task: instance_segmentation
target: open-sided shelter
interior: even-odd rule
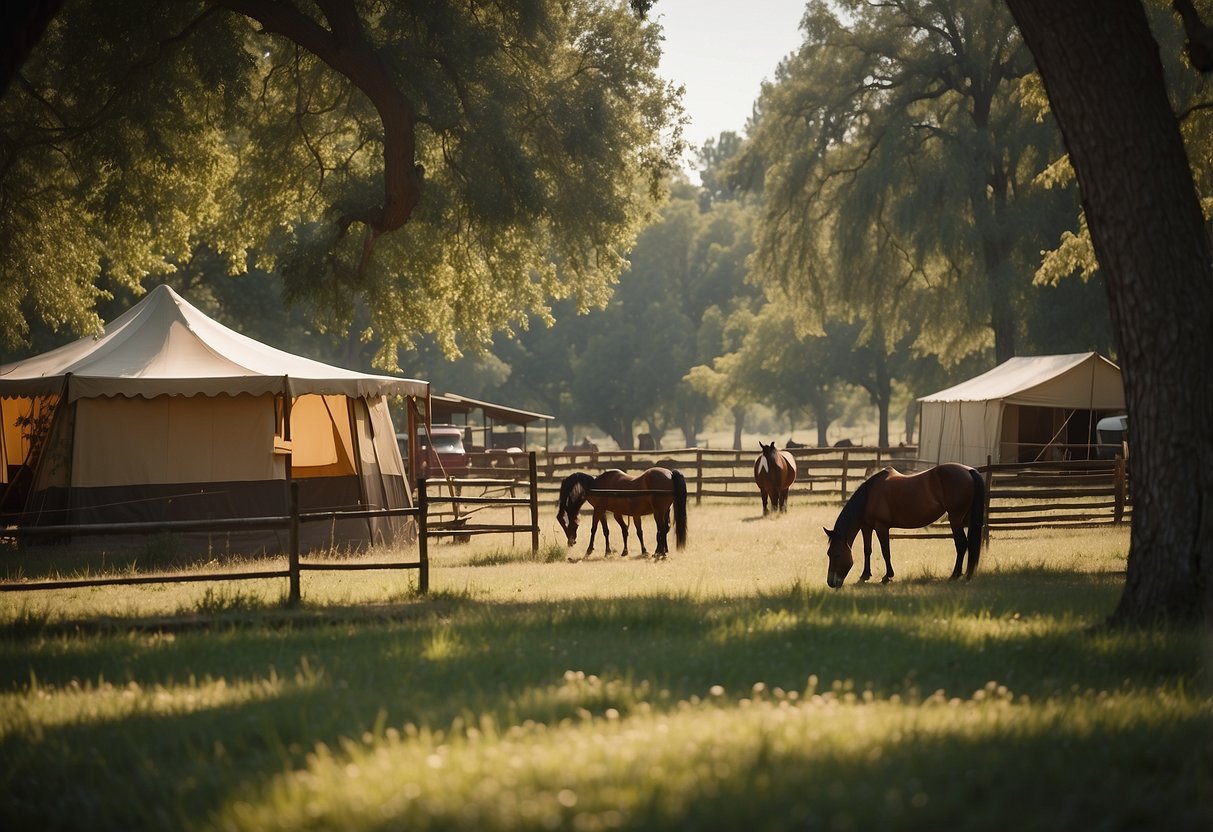
[[[525,450],[529,444],[528,427],[538,421],[544,424],[544,448],[548,448],[548,427],[554,416],[530,411],[447,392],[443,395],[431,394],[432,421],[464,425],[466,431],[465,444],[469,446],[469,450],[483,451],[519,449]],[[480,425],[473,424],[471,414],[478,411],[482,417]]]
[[[350,371],[278,350],[220,325],[162,284],[93,337],[0,368],[0,474],[7,525],[70,525],[281,516],[288,513],[290,482],[298,482],[301,511],[407,508],[412,502],[386,399],[394,394],[424,400],[430,391],[426,382]],[[402,517],[303,523],[300,532],[303,549],[391,541],[407,527]],[[181,536],[193,549],[202,544],[219,551],[282,550],[285,532],[253,531]],[[410,415],[427,410],[424,404],[405,408]]]
[[[1063,458],[1078,447],[1097,443],[1095,425],[1102,416],[1125,411],[1125,400],[1120,368],[1095,352],[1076,354],[1014,357],[979,376],[920,399],[920,458],[931,463],[958,462],[978,466],[993,462],[1020,462]]]

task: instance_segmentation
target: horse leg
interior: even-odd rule
[[[787,501],[789,489],[785,487],[780,492],[780,513],[786,513],[787,509]]]
[[[595,510],[592,517],[591,530],[588,546],[584,557],[587,558],[593,553],[595,539],[599,525],[601,521],[601,517],[597,509]],[[603,525],[604,537],[607,538],[607,531],[604,523]],[[609,550],[609,540],[607,544]]]
[[[763,513],[764,517],[768,515],[768,498],[767,494],[765,490],[760,491],[762,501]]]
[[[620,528],[623,539],[623,544],[620,556],[625,558],[628,554],[628,537],[629,535],[627,523],[621,514],[616,513],[615,518]]]
[[[890,533],[888,527],[877,527],[876,532],[881,547],[886,569],[882,583],[889,583],[894,579],[895,575],[891,562],[890,549]]]
[[[654,559],[662,559],[668,556],[668,549],[667,540],[670,523],[669,511],[668,509],[664,512],[655,513],[655,518],[657,529],[657,547],[654,554]]]
[[[872,549],[871,537],[873,529],[863,526],[862,531],[864,550],[864,569],[859,579],[861,583],[868,581],[872,576],[870,564]]]
[[[641,546],[642,556],[647,557],[648,553],[646,548],[642,531],[642,527],[641,516],[638,515],[634,517],[636,534]]]
[[[952,535],[957,553],[955,566],[949,580],[956,580],[962,575],[962,565],[967,548],[967,539],[963,522],[963,518],[954,516],[949,516]]]

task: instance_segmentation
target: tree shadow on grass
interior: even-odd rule
[[[981,585],[941,581],[906,588],[870,586],[839,592],[792,585],[782,592],[741,597],[658,596],[493,604],[460,595],[437,595],[397,605],[269,612],[236,620],[199,623],[195,616],[105,624],[90,631],[73,624],[0,630],[0,688],[15,692],[36,685],[69,708],[78,694],[80,713],[48,722],[17,718],[0,738],[0,815],[49,827],[181,828],[208,817],[249,789],[261,789],[283,771],[301,767],[310,751],[389,726],[411,724],[441,729],[486,715],[503,727],[532,723],[554,726],[592,714],[673,710],[719,685],[721,702],[740,702],[761,682],[768,690],[804,691],[814,676],[823,689],[835,682],[884,700],[897,696],[913,702],[940,690],[965,698],[993,680],[1036,702],[1074,695],[1074,691],[1144,689],[1173,684],[1200,684],[1201,634],[1095,636],[1073,609],[1109,609],[1118,587],[1105,575],[1005,572],[983,577]],[[962,743],[942,745],[933,759],[925,748],[904,749],[874,766],[823,769],[821,760],[788,758],[803,771],[771,795],[796,811],[816,811],[796,793],[795,782],[839,781],[848,795],[856,782],[917,778],[940,791],[956,785],[936,768],[973,766]],[[89,717],[87,694],[66,693],[76,684],[105,679],[143,699],[121,718]],[[191,680],[209,680],[261,690],[241,700],[221,697],[214,705],[188,705]],[[1006,753],[979,753],[982,764],[1018,773],[1048,744],[1020,740]],[[685,807],[684,819],[720,829],[732,803],[712,796],[701,805]],[[1086,742],[1062,755],[1067,759],[1097,759],[1101,750]],[[979,795],[993,774],[964,781]],[[847,806],[821,798],[834,818]],[[172,705],[156,706],[158,688]]]

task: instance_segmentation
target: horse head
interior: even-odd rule
[[[567,545],[571,547],[576,544],[579,521],[576,513],[568,514],[567,519],[563,508],[557,513],[557,520],[566,536]]]
[[[853,566],[854,562],[851,550],[851,546],[844,533],[837,533],[833,530],[823,528],[829,541],[827,552],[828,563],[827,584],[832,588],[837,589],[842,586],[847,575]]]
[[[562,481],[558,504],[557,521],[566,535],[567,545],[571,547],[576,544],[579,521],[579,511],[587,496],[586,487],[583,482],[587,475],[574,473]]]

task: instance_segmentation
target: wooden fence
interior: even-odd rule
[[[1128,466],[1123,458],[1107,460],[1080,460],[1023,464],[988,464],[980,468],[986,479],[986,533],[1046,527],[1084,527],[1118,524],[1131,517]],[[689,491],[698,503],[705,497],[718,498],[759,499],[752,472],[757,451],[689,449],[672,451],[557,452],[544,455],[540,491],[557,491],[561,479],[577,469],[594,473],[611,468],[634,471],[659,464],[680,469],[687,478]],[[856,447],[843,449],[829,448],[789,449],[797,461],[798,479],[793,489],[797,499],[808,498],[841,505],[866,478],[887,465],[906,472],[928,468],[931,463],[916,459],[917,447]],[[919,530],[903,530],[893,535],[903,537],[951,537],[945,522]]]
[[[656,465],[677,468],[687,479],[689,493],[698,505],[704,498],[758,498],[752,468],[759,452],[709,449],[681,449],[665,451],[624,451],[602,452],[568,451],[545,453],[541,467],[540,490],[546,492],[558,491],[560,481],[570,473],[581,470],[596,473],[613,468],[634,472]],[[844,501],[867,476],[886,466],[912,471],[916,464],[917,447],[882,448],[876,447],[854,447],[850,448],[797,448],[788,450],[797,459],[797,492],[808,492],[813,498],[829,501]]]
[[[418,569],[420,593],[429,591],[429,540],[444,537],[464,539],[483,534],[528,534],[533,552],[539,549],[539,501],[541,492],[554,498],[562,478],[574,470],[598,471],[613,468],[637,471],[659,463],[682,470],[695,497],[758,499],[751,472],[756,453],[694,449],[673,452],[547,453],[540,474],[535,451],[524,457],[498,458],[459,477],[421,479],[418,484],[416,508],[310,512],[299,511],[297,486],[292,488],[289,513],[283,516],[166,522],[27,527],[7,532],[18,537],[123,534],[148,534],[285,529],[290,532],[285,569],[189,574],[130,575],[46,581],[0,582],[0,592],[110,585],[287,578],[290,602],[297,603],[301,598],[300,572],[314,570]],[[986,533],[1048,527],[1074,528],[1120,524],[1131,517],[1131,493],[1127,460],[1045,462],[1028,464],[989,464],[981,468],[986,478]],[[418,528],[418,558],[414,562],[307,562],[299,557],[299,524],[388,516],[415,517]],[[794,449],[799,471],[797,490],[840,505],[867,476],[887,464],[910,471],[927,465],[905,455],[915,449],[852,448],[848,449]],[[945,522],[919,530],[902,530],[897,537],[951,537]]]
[[[469,477],[419,481],[415,508],[306,512],[299,511],[298,483],[291,484],[288,514],[278,516],[112,524],[92,524],[20,527],[2,533],[18,538],[106,535],[155,535],[171,533],[283,530],[289,531],[285,568],[269,570],[135,575],[126,574],[102,577],[10,582],[0,582],[0,592],[79,588],[97,586],[287,578],[289,603],[296,604],[301,600],[301,572],[306,571],[352,571],[406,569],[418,569],[418,592],[429,592],[429,541],[433,538],[478,534],[529,532],[533,552],[539,548],[538,494],[534,451],[530,453],[526,468],[493,466],[494,477]],[[298,529],[301,523],[364,519],[376,517],[413,517],[417,524],[418,558],[414,561],[309,562],[301,558]],[[528,523],[471,523],[468,519],[479,510],[493,508],[512,513],[525,506]],[[490,489],[508,490],[511,496],[492,496]],[[431,511],[432,504],[449,504],[452,509]],[[431,487],[447,491],[448,495],[429,496]],[[514,496],[520,490],[526,490],[526,497]]]
[[[1122,457],[1110,460],[1080,460],[1018,464],[989,464],[983,467],[987,483],[987,530],[1011,531],[1048,527],[1086,527],[1119,524],[1130,518],[1132,508],[1127,461]]]
[[[428,536],[467,539],[474,535],[528,533],[533,553],[539,549],[539,492],[536,453],[531,451],[524,460],[515,457],[499,457],[491,460],[492,465],[478,465],[470,468],[464,476],[439,478],[420,478],[417,493],[426,495],[428,507],[439,505],[449,508],[429,511]],[[516,514],[522,510],[524,522],[519,522]],[[518,491],[525,491],[524,496],[518,496]]]

